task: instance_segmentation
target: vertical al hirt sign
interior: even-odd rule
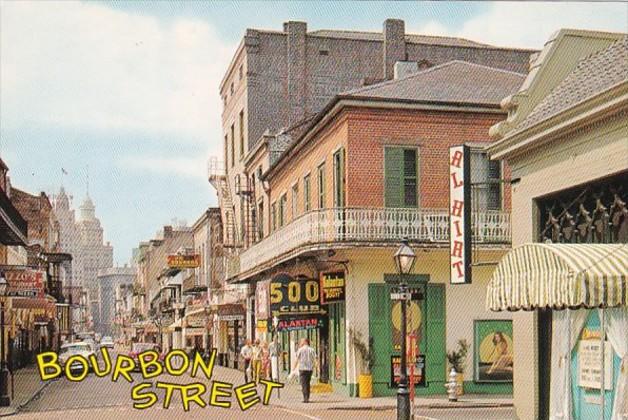
[[[449,166],[450,176],[449,180],[450,190],[450,204],[449,208],[450,232],[450,283],[455,284],[471,283],[471,207],[470,156],[469,147],[464,145],[450,147],[449,158]]]

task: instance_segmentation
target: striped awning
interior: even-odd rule
[[[537,308],[549,308],[560,309],[582,307],[592,308],[599,307],[627,306],[628,244],[554,244],[532,243],[520,246],[510,251],[500,262],[494,272],[488,286],[486,305],[488,309],[495,311],[510,310],[531,310]]]

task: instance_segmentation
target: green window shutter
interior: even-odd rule
[[[390,313],[390,304],[387,284],[368,284],[369,314],[369,336],[373,338],[373,346],[375,354],[375,363],[372,371],[373,381],[376,383],[388,383],[390,378],[390,360],[392,336],[391,336]]]
[[[427,300],[426,304],[427,308],[427,324],[426,379],[428,384],[434,382],[444,383],[446,379],[446,329],[445,306],[445,284],[427,284]]]
[[[385,207],[404,207],[404,202],[403,171],[404,155],[403,149],[398,147],[386,147],[385,150],[384,174],[385,180]]]

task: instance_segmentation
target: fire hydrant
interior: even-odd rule
[[[456,379],[457,375],[456,369],[452,368],[449,374],[449,380],[444,386],[447,388],[448,400],[452,402],[456,402],[458,394],[458,388],[459,386]]]

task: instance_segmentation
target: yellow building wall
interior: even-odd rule
[[[428,274],[432,283],[446,284],[446,340],[447,350],[455,349],[459,339],[466,339],[470,346],[466,367],[465,380],[473,380],[473,320],[496,319],[505,320],[512,319],[513,314],[509,312],[492,312],[485,309],[486,290],[494,266],[474,267],[472,285],[449,285],[449,255],[447,249],[431,249],[415,249],[417,256],[413,274]],[[397,247],[389,248],[357,248],[338,252],[335,259],[342,260],[346,258],[349,262],[346,284],[347,360],[347,383],[356,383],[356,373],[359,369],[350,342],[349,332],[352,328],[368,337],[369,331],[368,283],[384,283],[384,274],[395,274],[396,270],[392,257]],[[483,261],[498,261],[508,250],[482,251],[479,258]],[[518,347],[515,341],[514,348]]]

